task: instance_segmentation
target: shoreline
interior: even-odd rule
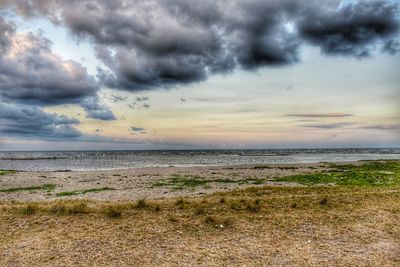
[[[24,171],[92,171],[124,170],[127,169],[166,167],[216,167],[259,164],[310,164],[324,162],[347,162],[371,160],[400,160],[400,154],[374,153],[365,153],[359,154],[355,153],[339,154],[334,153],[316,154],[311,153],[307,154],[293,154],[292,156],[272,155],[267,156],[249,155],[231,155],[223,154],[206,156],[194,154],[174,154],[171,158],[160,156],[164,154],[142,156],[125,154],[121,154],[109,155],[105,153],[100,157],[93,158],[89,155],[82,157],[67,157],[66,159],[64,154],[40,155],[40,158],[32,158],[13,160],[4,160],[0,159],[0,169]]]
[[[400,158],[393,157],[391,158],[362,159],[357,160],[329,161],[318,161],[302,162],[268,163],[270,162],[262,163],[255,163],[233,164],[204,164],[182,165],[164,165],[148,166],[126,167],[105,168],[87,169],[59,169],[47,170],[45,169],[41,170],[29,169],[5,168],[0,168],[0,170],[8,171],[27,172],[49,172],[47,173],[56,172],[87,172],[110,171],[120,171],[133,170],[146,169],[169,168],[211,168],[218,167],[216,168],[243,167],[252,167],[260,165],[282,166],[289,165],[298,165],[339,164],[350,164],[375,161],[400,160]],[[42,158],[37,160],[43,160]],[[52,160],[51,158],[46,160]]]

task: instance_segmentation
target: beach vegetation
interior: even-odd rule
[[[170,187],[176,190],[184,190],[182,189],[201,187],[206,188],[210,188],[210,184],[214,183],[227,184],[237,184],[241,185],[246,184],[252,184],[259,185],[265,183],[265,179],[252,178],[242,179],[237,179],[219,178],[213,179],[200,177],[200,176],[191,175],[187,175],[173,174],[170,178],[156,181],[153,185],[155,187]]]
[[[13,170],[1,170],[0,168],[0,176],[5,175],[9,175],[14,174],[17,172]]]
[[[50,207],[49,211],[51,214],[62,215],[66,214],[67,210],[67,206],[63,203],[55,203]]]
[[[31,203],[27,204],[20,208],[19,212],[24,215],[31,215],[35,214],[38,210],[38,205],[34,203]]]
[[[194,211],[194,215],[201,215],[205,213],[205,210],[203,206],[197,206]]]
[[[101,187],[103,188],[94,188],[82,190],[69,191],[65,191],[57,193],[56,192],[56,196],[62,197],[63,196],[68,196],[81,195],[93,192],[99,192],[103,191],[116,190],[115,188],[105,187]]]
[[[137,201],[136,208],[139,209],[144,209],[148,207],[148,204],[147,204],[145,199],[140,199]]]
[[[74,203],[70,206],[67,207],[66,213],[72,215],[81,214],[85,214],[90,212],[90,211],[88,207],[87,203],[83,202],[84,201],[80,201],[76,203]]]
[[[57,185],[53,184],[45,184],[43,185],[37,185],[25,187],[20,187],[6,188],[0,189],[0,192],[9,193],[11,193],[21,191],[28,191],[41,190],[45,190],[50,191],[55,189]]]
[[[278,181],[291,182],[307,185],[328,184],[351,186],[383,186],[400,185],[400,162],[393,160],[389,160],[387,161],[382,161],[366,162],[362,164],[329,164],[329,168],[326,170],[321,172],[308,174],[300,174],[281,177],[274,180]]]
[[[119,218],[123,215],[122,214],[121,210],[114,208],[116,207],[109,206],[105,209],[105,213],[107,217],[115,219]]]

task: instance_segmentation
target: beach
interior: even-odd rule
[[[293,164],[259,165],[222,166],[202,167],[158,167],[92,171],[20,171],[0,176],[0,188],[14,190],[14,192],[0,192],[0,201],[47,201],[74,198],[96,200],[109,200],[113,201],[128,200],[166,198],[185,196],[197,196],[251,186],[276,185],[292,185],[288,183],[276,181],[276,178],[290,175],[311,173],[325,168],[323,164],[313,163],[315,164]],[[35,187],[39,189],[29,189]]]
[[[118,265],[167,266],[248,266],[261,265],[284,266],[313,266],[317,265],[342,266],[397,266],[400,262],[400,162],[396,160],[337,163],[222,166],[218,167],[166,167],[77,172],[16,172],[2,171],[0,178],[0,265],[5,266],[93,265],[102,266]]]
[[[55,0],[25,1],[0,0],[0,267],[71,266],[357,266],[400,267],[400,75],[400,0],[350,0],[318,1],[284,0],[186,1],[85,0],[75,1]]]

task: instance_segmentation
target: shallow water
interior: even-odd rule
[[[60,170],[102,170],[147,167],[188,166],[211,166],[253,164],[296,163],[337,162],[364,160],[389,159],[400,159],[400,148],[392,149],[291,149],[269,150],[208,150],[186,151],[79,151],[25,152],[0,152],[0,169],[49,171]]]

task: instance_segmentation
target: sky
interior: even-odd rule
[[[229,0],[214,1],[160,0],[99,0],[38,0],[34,1],[0,0],[0,150],[70,150],[147,149],[312,148],[337,147],[400,147],[400,1],[382,0],[377,1]]]

